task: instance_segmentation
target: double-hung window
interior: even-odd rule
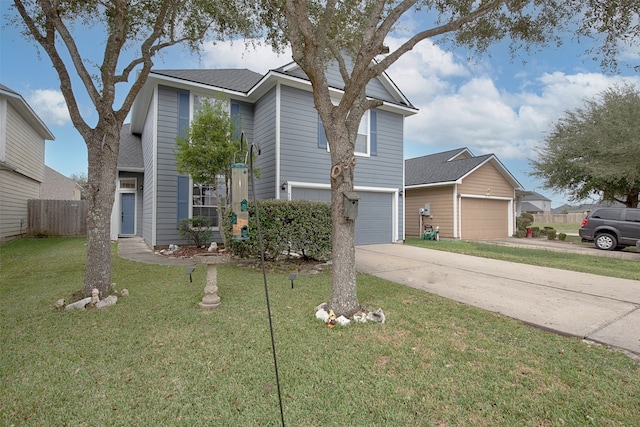
[[[358,133],[356,138],[354,152],[356,156],[361,156],[366,157],[373,156],[377,156],[377,110],[367,110],[364,114],[360,122]],[[318,147],[320,148],[329,149],[321,119],[318,117]]]

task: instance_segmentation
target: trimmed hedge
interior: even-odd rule
[[[323,261],[330,259],[332,247],[331,240],[332,229],[331,208],[330,203],[299,200],[292,201],[284,200],[258,200],[260,222],[266,259],[272,260],[283,254],[298,253],[307,258]],[[249,207],[249,240],[232,240],[231,209],[226,209],[223,216],[223,226],[226,248],[234,255],[245,257],[260,257],[255,211],[255,202],[250,202]]]

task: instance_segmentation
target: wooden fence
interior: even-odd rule
[[[534,214],[534,223],[559,223],[576,224],[580,224],[587,214],[583,213],[578,213],[572,212],[565,214]]]
[[[37,200],[28,200],[28,222],[29,234],[34,235],[42,234],[64,236],[86,236],[86,228],[87,202],[83,200]]]

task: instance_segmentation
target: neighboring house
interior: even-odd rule
[[[522,191],[519,199],[521,203],[521,206],[519,210],[520,213],[524,212],[534,214],[547,214],[551,212],[551,200],[540,194],[536,192],[532,191]]]
[[[408,236],[417,237],[421,235],[420,225],[439,227],[440,237],[462,239],[485,239],[511,236],[514,232],[515,224],[515,190],[521,190],[521,186],[513,176],[493,154],[474,156],[466,147],[454,150],[405,160],[405,195],[406,205],[405,222]]]
[[[123,129],[118,167],[118,185],[112,220],[112,237],[139,235],[152,247],[188,242],[180,240],[177,229],[180,219],[205,215],[217,222],[217,197],[208,183],[198,183],[177,172],[174,152],[176,137],[184,134],[204,98],[215,98],[222,94],[229,99],[229,111],[249,143],[259,145],[261,152],[254,165],[262,171],[256,182],[257,197],[263,199],[300,199],[330,201],[330,154],[319,116],[314,106],[310,81],[294,62],[263,75],[245,69],[169,70],[153,70],[133,106],[130,125]],[[395,242],[404,239],[403,218],[403,140],[404,118],[417,112],[386,74],[369,82],[367,89],[368,96],[384,101],[381,106],[364,114],[356,146],[355,189],[360,198],[358,217],[356,221],[356,244]],[[329,84],[336,101],[342,96],[342,81],[336,67],[331,74]],[[218,226],[214,230],[215,239],[221,241]]]
[[[81,200],[82,188],[78,183],[54,170],[47,166],[45,166],[45,177],[40,190],[40,199],[45,200]]]
[[[54,140],[54,136],[44,123],[36,114],[20,94],[0,84],[0,243],[17,237],[26,232],[27,222],[27,200],[32,199],[39,199],[41,184],[45,178],[45,140]]]

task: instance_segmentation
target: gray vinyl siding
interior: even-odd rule
[[[156,210],[156,246],[166,246],[170,244],[185,244],[189,242],[180,240],[177,229],[177,172],[174,152],[175,148],[175,140],[178,134],[178,89],[164,86],[158,86],[158,110],[157,114],[158,120],[157,125],[156,168],[156,191],[157,195],[155,200]]]
[[[152,98],[145,122],[141,140],[144,163],[144,176],[142,200],[141,204],[143,209],[142,218],[142,227],[139,232],[147,243],[152,246],[154,245],[153,232],[153,206],[155,199],[154,172],[154,160],[155,156],[154,149],[155,132],[156,126],[155,101],[155,97]]]
[[[314,106],[312,93],[291,87],[281,86],[281,145],[280,149],[281,165],[281,182],[288,181],[329,184],[329,179],[331,163],[330,154],[326,149],[318,148],[318,113]]]
[[[275,145],[276,137],[276,89],[274,88],[265,95],[255,104],[254,115],[254,142],[259,144],[261,149],[261,154],[255,160],[255,166],[260,169],[260,178],[255,178],[256,190],[256,196],[261,199],[271,199],[276,197],[275,189],[276,175],[276,149]]]
[[[157,159],[156,210],[156,246],[166,246],[172,243],[177,244],[190,244],[188,240],[181,239],[177,229],[178,224],[177,213],[177,178],[179,174],[176,167],[175,150],[175,140],[178,134],[178,95],[179,89],[159,85],[158,92],[158,102],[157,145],[155,154]],[[240,105],[241,127],[249,143],[254,142],[253,123],[253,104],[233,100]],[[214,231],[212,238],[217,241],[221,241],[220,231]],[[238,161],[245,160],[238,157]]]

